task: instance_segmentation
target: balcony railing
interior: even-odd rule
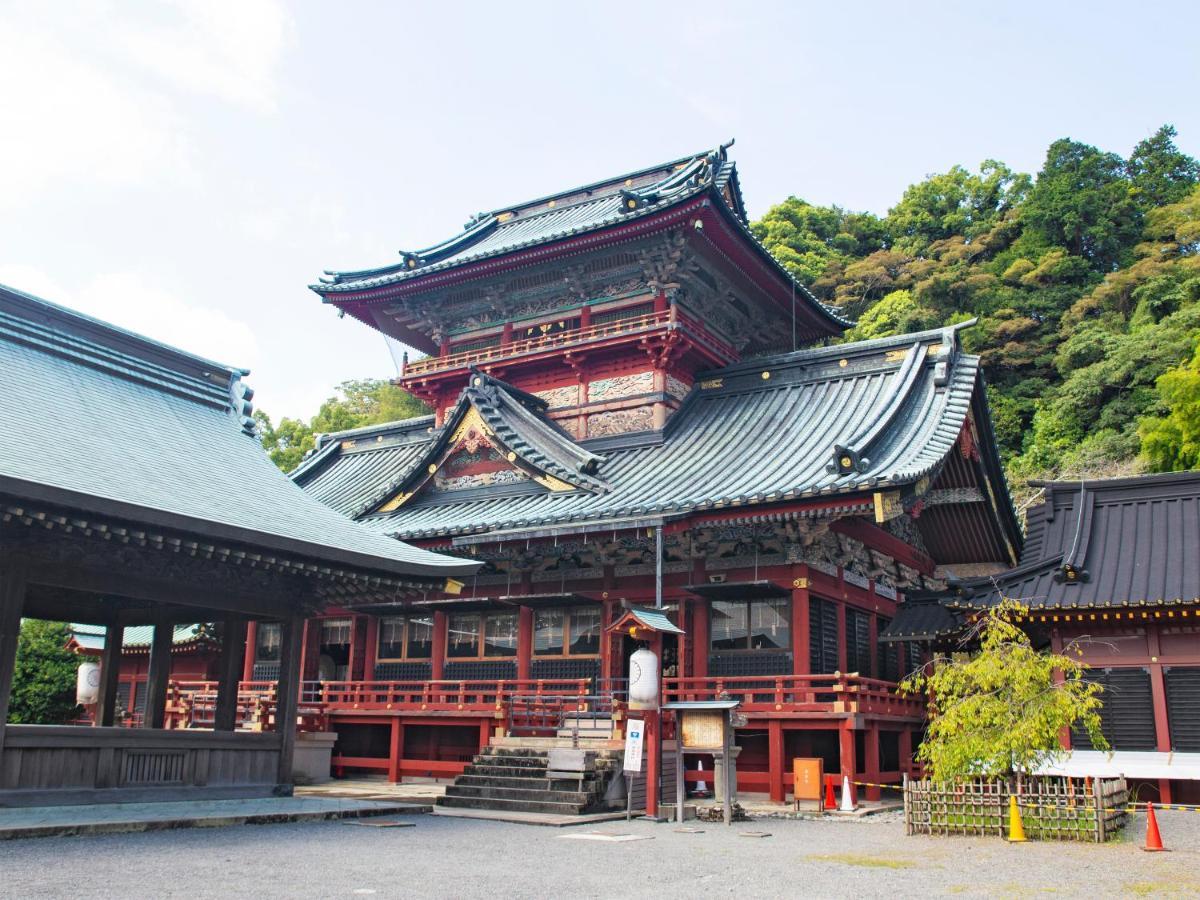
[[[408,377],[459,369],[500,359],[510,359],[617,337],[637,335],[666,329],[683,328],[692,340],[713,352],[718,357],[729,363],[737,358],[737,353],[727,342],[714,335],[697,320],[677,308],[534,337],[517,339],[495,346],[437,356],[430,356],[408,363],[401,376]]]
[[[735,699],[742,701],[739,712],[753,714],[773,714],[780,713],[798,715],[862,714],[919,719],[925,716],[925,704],[922,698],[898,694],[896,683],[849,674],[836,673],[829,675],[744,676],[664,678],[663,694],[666,702]]]
[[[524,722],[530,727],[552,727],[549,719],[611,717],[623,708],[628,685],[622,680],[577,679],[303,682],[298,713],[303,730],[326,730],[331,717],[353,713],[399,711],[451,715],[458,713]],[[912,719],[924,718],[924,699],[897,694],[895,683],[849,674],[754,676],[664,678],[663,701],[740,700],[742,713],[767,716],[786,715],[805,717],[861,714]],[[212,728],[217,696],[217,682],[171,682],[167,707],[167,728]],[[277,696],[275,682],[241,682],[236,720],[240,729],[273,731]]]

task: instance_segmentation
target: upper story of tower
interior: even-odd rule
[[[312,289],[333,305],[399,341],[428,355],[406,364],[399,384],[431,404],[439,420],[455,403],[473,367],[545,400],[551,416],[578,439],[660,428],[702,371],[728,366],[746,357],[789,350],[839,335],[849,324],[795,281],[750,232],[735,167],[724,147],[472,217],[461,234],[422,250],[401,252],[398,261],[378,269],[328,272]]]

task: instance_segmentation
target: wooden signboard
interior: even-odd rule
[[[823,760],[819,758],[793,758],[793,790],[795,804],[798,810],[801,803],[813,803],[818,811],[823,810]]]
[[[682,742],[685,749],[720,750],[724,745],[724,725],[726,714],[724,710],[687,710],[682,712]]]

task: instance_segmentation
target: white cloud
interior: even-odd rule
[[[279,89],[278,73],[292,25],[281,0],[176,0],[154,7],[96,2],[77,4],[10,4],[0,7],[0,86],[0,209],[16,209],[36,199],[43,190],[65,183],[76,190],[154,184],[178,185],[196,181],[201,163],[197,146],[200,127],[185,115],[180,93],[200,94],[262,113],[274,110]]]
[[[170,0],[159,9],[164,21],[130,20],[116,27],[112,46],[128,60],[185,89],[261,110],[274,109],[278,87],[275,75],[290,31],[290,21],[282,3],[277,0]]]
[[[40,191],[66,178],[95,185],[130,185],[170,170],[187,171],[189,151],[182,136],[180,119],[163,97],[114,77],[75,53],[54,35],[8,22],[0,64],[0,122],[6,123],[0,131],[0,207],[15,207],[37,196]]]
[[[217,309],[189,302],[155,286],[140,273],[130,271],[103,273],[73,288],[61,284],[36,268],[22,265],[0,265],[0,282],[140,334],[221,363],[252,369],[258,365],[261,355],[259,344],[251,327]]]

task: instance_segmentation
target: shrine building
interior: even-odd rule
[[[1102,685],[1102,732],[1110,747],[1104,753],[1093,748],[1086,731],[1063,735],[1070,756],[1047,771],[1075,777],[1127,777],[1144,800],[1200,803],[1200,503],[1200,472],[1177,473],[1081,482],[1044,482],[1042,501],[1027,512],[1027,537],[1019,566],[990,578],[953,579],[945,592],[904,608],[883,637],[956,650],[966,619],[1011,597],[1030,609],[1022,623],[1036,646],[1076,655],[1091,668],[1085,677]]]
[[[923,702],[893,693],[899,676],[919,661],[907,647],[877,640],[909,593],[943,588],[947,575],[982,575],[1014,566],[1023,541],[996,452],[979,358],[962,350],[959,326],[857,343],[835,343],[851,324],[795,280],[751,233],[734,164],[724,147],[474,216],[457,235],[373,269],[328,272],[312,289],[329,305],[426,355],[407,362],[397,384],[429,404],[431,415],[324,436],[291,477],[309,494],[380,535],[483,563],[450,591],[339,605],[308,621],[302,670],[338,733],[335,769],[386,772],[390,777],[458,775],[496,737],[579,727],[578,710],[604,722],[605,738],[620,737],[628,658],[643,643],[659,653],[664,701],[740,698],[739,788],[785,799],[792,756],[822,757],[827,771],[874,783],[900,781],[923,727]],[[277,669],[277,636],[259,624],[246,665],[247,680],[269,680]],[[504,808],[505,798],[473,792],[474,804]],[[686,777],[693,783],[706,777],[689,758]],[[568,698],[557,718],[549,714],[551,697]],[[669,718],[655,737],[671,739]]]

